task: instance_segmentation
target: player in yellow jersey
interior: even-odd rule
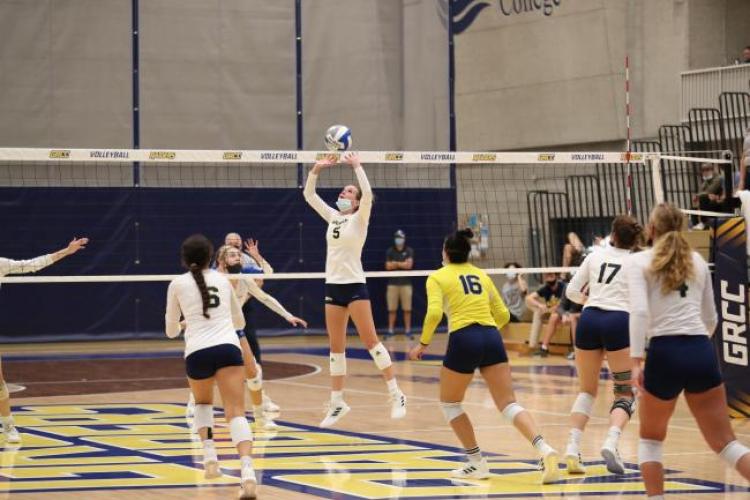
[[[468,462],[465,466],[452,472],[452,477],[463,478],[487,479],[490,475],[489,467],[478,446],[472,424],[461,406],[465,393],[477,367],[485,380],[496,405],[506,419],[516,427],[532,444],[540,455],[543,483],[550,483],[559,479],[558,454],[540,435],[531,414],[516,402],[512,386],[510,367],[499,329],[509,322],[510,314],[494,284],[485,272],[468,262],[472,230],[466,229],[447,236],[443,249],[443,267],[430,275],[427,281],[428,308],[419,345],[414,347],[409,354],[410,359],[419,360],[432,339],[435,330],[445,313],[448,318],[448,345],[440,375],[440,405],[446,419],[466,450]]]

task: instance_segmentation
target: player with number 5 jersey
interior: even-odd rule
[[[317,179],[321,170],[334,166],[337,160],[335,156],[325,158],[317,162],[309,173],[303,193],[306,201],[328,224],[326,235],[327,247],[325,295],[325,315],[330,347],[331,400],[327,413],[320,426],[330,427],[351,410],[343,398],[343,388],[346,371],[345,349],[347,324],[350,316],[360,337],[386,381],[391,401],[391,418],[400,419],[406,415],[406,398],[397,385],[389,352],[378,339],[361,259],[362,250],[366,239],[373,202],[373,193],[366,175],[357,155],[350,152],[345,154],[343,159],[353,170],[360,187],[349,185],[343,188],[336,201],[337,210],[326,204],[316,192]]]
[[[469,228],[446,237],[443,250],[444,266],[430,275],[427,281],[428,309],[424,322],[420,344],[410,351],[409,356],[413,361],[421,358],[445,312],[448,318],[448,344],[440,376],[440,404],[442,412],[465,449],[468,462],[465,466],[452,472],[452,476],[461,479],[486,479],[490,476],[489,467],[478,446],[472,425],[462,406],[465,392],[477,369],[485,380],[495,404],[509,423],[515,426],[534,446],[541,458],[542,482],[546,484],[557,480],[559,476],[557,452],[547,444],[539,433],[531,414],[516,402],[507,355],[498,329],[509,322],[510,314],[494,284],[486,273],[468,262],[473,234]]]
[[[642,227],[632,216],[620,215],[614,219],[610,238],[611,246],[587,256],[566,289],[566,295],[571,301],[585,305],[575,333],[575,359],[579,383],[579,393],[571,409],[571,428],[565,454],[568,473],[581,474],[585,472],[580,452],[580,443],[583,431],[591,416],[600,381],[600,372],[605,356],[613,379],[614,398],[610,409],[608,433],[600,453],[605,460],[607,469],[612,473],[621,474],[625,472],[624,464],[618,452],[618,442],[623,429],[629,421],[634,409],[635,399],[630,383],[629,334],[629,302],[625,266],[633,251],[637,251],[642,241]],[[588,298],[584,295],[588,288]]]

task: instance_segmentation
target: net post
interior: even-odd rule
[[[661,172],[661,155],[657,154],[648,154],[646,160],[649,165],[651,171],[654,194],[654,200],[655,204],[660,204],[665,202],[665,197]]]

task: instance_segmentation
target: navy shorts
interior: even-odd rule
[[[578,322],[575,337],[575,347],[584,350],[596,350],[605,349],[609,351],[617,351],[629,347],[629,313],[624,311],[609,311],[594,307],[587,307],[583,311]]]
[[[683,391],[690,393],[701,393],[718,386],[723,382],[714,346],[708,336],[704,335],[655,336],[651,340],[646,359],[644,371],[644,387],[649,393],[662,400],[671,400],[675,398]]]
[[[187,376],[192,379],[197,380],[213,377],[219,369],[230,366],[244,366],[242,352],[240,348],[232,344],[220,344],[215,346],[210,347],[196,351],[187,356],[185,360]]]
[[[350,303],[359,300],[369,300],[370,298],[366,283],[352,283],[350,284],[325,284],[325,304],[329,304],[343,307],[347,307]]]
[[[471,374],[478,368],[507,362],[508,358],[501,335],[496,327],[473,324],[449,333],[447,350],[443,362],[443,366],[449,369],[460,373]]]

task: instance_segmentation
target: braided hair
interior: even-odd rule
[[[210,300],[208,291],[203,272],[209,265],[213,252],[213,246],[209,240],[202,234],[195,234],[183,241],[181,248],[181,253],[183,264],[188,268],[194,279],[197,285],[201,295],[203,310],[203,316],[208,319],[211,316],[207,312]]]

